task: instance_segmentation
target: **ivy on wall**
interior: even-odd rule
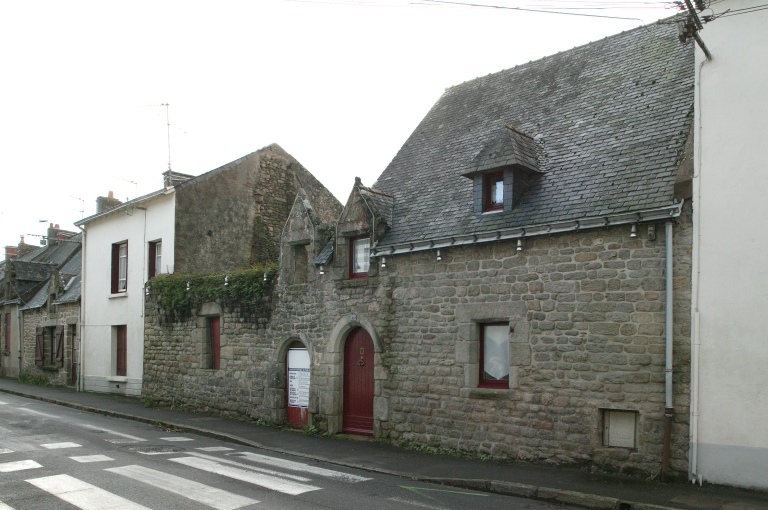
[[[155,277],[146,284],[148,291],[146,302],[156,304],[161,322],[166,324],[188,321],[205,302],[216,302],[225,310],[238,313],[245,319],[255,322],[265,322],[269,320],[271,310],[270,301],[271,290],[277,278],[277,267],[273,264],[220,274],[176,274]]]

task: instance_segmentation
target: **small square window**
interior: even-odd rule
[[[509,323],[494,323],[492,324],[482,324],[480,331],[480,387],[486,387],[509,388],[510,371],[509,350]]]
[[[637,428],[637,412],[633,411],[603,410],[603,446],[611,447],[636,448],[637,442],[636,432]]]
[[[494,211],[499,211],[504,209],[504,171],[486,174],[483,178],[483,212]]]
[[[369,269],[370,259],[369,251],[370,245],[370,241],[368,237],[362,238],[352,239],[350,245],[350,278],[362,278],[366,277]]]

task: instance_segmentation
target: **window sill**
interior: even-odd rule
[[[340,280],[340,288],[351,288],[364,287],[368,285],[370,278],[353,278],[355,279]]]
[[[111,376],[107,378],[109,382],[127,382],[128,380],[127,376]]]
[[[495,209],[491,210],[485,210],[480,214],[490,214],[501,213],[505,211],[502,209]]]
[[[118,293],[110,294],[108,297],[108,299],[115,299],[126,298],[128,297],[128,293],[126,292],[121,292],[123,293]]]
[[[509,387],[495,387],[491,388],[483,387],[477,388],[470,388],[467,393],[466,397],[481,400],[498,400],[507,399],[509,394]]]

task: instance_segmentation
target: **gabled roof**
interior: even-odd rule
[[[391,228],[378,245],[385,248],[420,241],[489,234],[506,229],[561,222],[601,221],[605,216],[671,208],[674,216],[673,194],[679,151],[683,148],[692,118],[694,61],[693,47],[680,45],[674,25],[653,25],[626,32],[533,62],[455,86],[447,90],[415,130],[373,187],[395,195]],[[546,165],[543,173],[532,179],[511,211],[475,215],[472,206],[473,182],[461,176],[478,168],[477,157],[510,125],[536,138]]]
[[[64,287],[64,291],[62,293],[57,299],[53,301],[53,305],[76,302],[80,299],[81,293],[81,275],[80,274],[71,277]]]
[[[392,194],[359,185],[358,187],[361,196],[369,208],[375,218],[382,218],[389,226],[391,223],[394,204],[394,198]]]

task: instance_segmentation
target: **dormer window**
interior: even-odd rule
[[[483,212],[501,211],[504,210],[504,171],[485,174],[483,177]]]
[[[521,195],[526,181],[531,176],[540,174],[536,142],[534,138],[511,126],[507,126],[502,130],[491,136],[486,144],[475,157],[468,172],[461,175],[473,180],[473,209],[476,214],[505,211],[512,211],[515,202]]]
[[[358,278],[363,278],[367,277],[370,260],[370,239],[367,237],[361,238],[351,239],[350,246],[350,263],[349,276],[351,279]]]

